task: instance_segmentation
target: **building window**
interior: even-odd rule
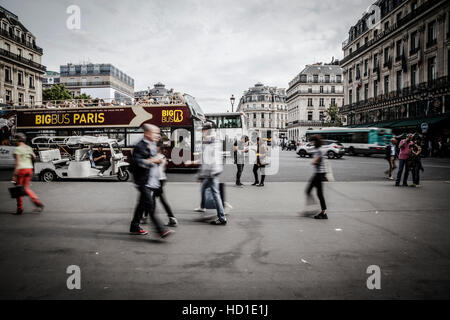
[[[320,98],[319,102],[319,106],[324,107],[324,98]]]
[[[390,62],[390,48],[388,47],[384,49],[384,65],[386,68]]]
[[[331,105],[334,106],[336,105],[336,99],[335,98],[331,98]]]
[[[352,83],[353,79],[351,78],[353,78],[352,73],[353,75],[353,68],[350,68],[349,71],[349,78],[348,76],[349,80],[349,83]]]
[[[415,11],[417,8],[417,0],[416,0],[412,2],[411,5],[411,11]]]
[[[378,81],[376,80],[374,80],[373,90],[373,94],[374,98],[378,96]]]
[[[402,47],[403,48],[402,44],[402,40],[398,40],[396,44],[396,61],[399,61],[400,60],[403,53]]]
[[[5,82],[10,83],[12,83],[11,73],[11,69],[9,67],[5,67]]]
[[[418,84],[418,75],[417,64],[413,64],[415,65],[411,65],[411,86],[414,87]]]
[[[6,94],[5,96],[6,102],[11,102],[12,100],[12,95],[11,90],[6,90]]]
[[[374,61],[373,68],[374,70],[378,68],[379,67],[378,64],[378,55],[376,52],[374,55],[373,63]]]
[[[436,57],[433,57],[428,59],[428,81],[432,81],[436,79]]]
[[[22,49],[18,48],[17,51],[18,49],[17,53],[19,57],[22,57]]]
[[[418,51],[419,43],[418,31],[415,31],[411,33],[410,46],[410,56]]]
[[[24,96],[23,93],[19,93],[18,95],[18,99],[19,105],[23,105],[24,99],[23,100]]]
[[[23,72],[19,71],[18,74],[18,85],[22,86],[24,85],[23,78]]]
[[[29,79],[29,87],[30,89],[34,89],[35,88],[34,83],[34,76],[30,76]]]
[[[320,93],[323,93],[323,86],[320,86]]]
[[[330,75],[325,75],[325,82],[328,83],[330,82]]]
[[[384,92],[385,94],[389,93],[389,75],[388,75],[384,77]]]
[[[389,21],[386,21],[384,25],[384,31],[387,31],[389,28]]]
[[[335,93],[335,86],[331,86],[331,93]]]
[[[308,87],[308,93],[312,93],[312,87]]]
[[[369,63],[368,59],[365,59],[364,64],[364,76],[367,76],[368,74],[368,63]]]
[[[369,85],[366,83],[364,86],[364,100],[367,100],[368,99]]]
[[[428,24],[428,28],[427,39],[428,37],[427,47],[429,47],[437,43],[436,23],[436,21],[433,21]]]
[[[10,50],[10,44],[5,42],[4,45],[4,50],[9,52]]]
[[[316,74],[314,75],[313,76],[313,81],[314,83],[318,83],[318,75]]]
[[[312,98],[308,98],[308,106],[313,106],[313,102]]]
[[[360,100],[360,90],[359,86],[356,90],[356,102],[358,103]]]
[[[337,83],[341,83],[341,77],[343,76],[339,75],[336,75],[336,81]]]
[[[352,104],[353,103],[352,90],[349,90],[349,104]]]
[[[33,54],[29,53],[29,60],[32,61],[33,61],[33,57],[34,59]]]
[[[313,112],[312,111],[308,111],[308,121],[312,121],[313,119]]]
[[[402,72],[400,69],[398,72],[397,70],[396,79],[396,89],[398,92],[402,90]]]
[[[325,120],[324,117],[324,113],[325,112],[321,111],[319,113],[319,119],[320,121],[324,121]]]
[[[30,105],[32,105],[33,106],[35,102],[34,100],[34,96],[30,95]]]

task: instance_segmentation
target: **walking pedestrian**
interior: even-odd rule
[[[256,148],[256,159],[253,168],[254,180],[255,180],[253,184],[251,185],[260,186],[264,186],[265,174],[265,170],[267,155],[267,144],[261,141],[260,137],[257,137]],[[261,180],[259,181],[258,173],[258,169],[261,173]]]
[[[413,144],[412,140],[413,136],[412,134],[408,134],[406,139],[401,140],[399,146],[399,150],[400,148],[398,159],[399,157],[399,164],[396,182],[394,186],[399,186],[403,171],[405,168],[405,173],[403,179],[403,186],[408,186],[407,183],[409,172],[408,157],[409,159],[410,153],[410,145]]]
[[[199,181],[201,181],[201,207],[195,211],[205,212],[205,200],[206,202],[205,193],[206,189],[210,188],[217,212],[217,220],[211,222],[211,224],[218,225],[227,225],[227,220],[225,216],[223,204],[220,193],[219,186],[219,176],[223,170],[221,153],[220,150],[220,146],[216,143],[214,135],[212,133],[212,127],[210,124],[206,124],[202,129],[203,142],[202,145],[202,162],[199,171]]]
[[[312,165],[314,166],[315,170],[314,174],[310,180],[309,184],[306,190],[307,202],[312,202],[312,198],[311,191],[315,187],[317,191],[317,195],[319,199],[321,208],[321,212],[313,217],[316,219],[328,219],[326,212],[327,209],[323,191],[322,183],[325,179],[326,169],[324,156],[321,148],[322,144],[322,140],[319,136],[315,135],[310,138],[310,142],[312,142],[315,148],[313,152],[313,158]]]
[[[43,210],[44,206],[40,200],[37,196],[29,187],[33,174],[33,161],[36,157],[31,147],[26,144],[26,135],[22,133],[18,133],[14,136],[18,146],[14,149],[15,166],[12,180],[18,185],[24,186],[23,187],[27,196],[29,196],[36,208],[34,212],[40,212]],[[17,204],[17,209],[15,214],[20,216],[23,212],[23,197],[21,196],[16,198]]]
[[[144,124],[143,127],[144,133],[144,137],[135,147],[133,151],[133,161],[132,168],[135,184],[140,194],[139,198],[130,227],[130,233],[137,235],[145,235],[149,233],[140,227],[140,222],[144,212],[148,211],[151,220],[161,238],[169,236],[173,231],[169,229],[165,229],[155,214],[154,206],[155,206],[153,194],[155,187],[159,185],[159,181],[154,181],[158,178],[159,164],[163,162],[162,156],[157,154],[157,149],[156,144],[160,139],[160,129],[154,125]]]
[[[410,163],[413,180],[413,185],[412,183],[411,187],[420,187],[420,171],[424,171],[421,160],[421,157],[422,149],[420,145],[420,140],[416,139],[412,145],[410,146],[411,150],[410,157]]]
[[[397,142],[395,138],[392,138],[390,144],[386,146],[385,153],[385,159],[388,161],[389,167],[384,173],[388,175],[388,179],[393,180],[394,180],[393,175],[393,171],[397,168],[396,164],[397,150],[396,144],[397,146]]]
[[[237,139],[234,143],[234,163],[235,163],[237,167],[236,180],[236,186],[244,186],[241,182],[241,176],[243,171],[245,160],[245,154],[248,153],[248,136],[242,136],[239,141]]]
[[[164,192],[164,187],[167,177],[166,172],[165,174],[167,164],[167,160],[161,151],[162,145],[163,145],[160,140],[157,145],[158,147],[157,151],[159,157],[163,160],[158,166],[158,170],[155,171],[155,174],[158,176],[153,180],[154,184],[152,187],[153,203],[154,203],[153,210],[156,210],[156,198],[159,198],[161,203],[165,210],[168,216],[169,220],[168,224],[165,226],[176,227],[178,224],[177,220],[175,217],[172,210],[165,197]],[[152,213],[148,212],[144,212],[144,217],[141,222],[143,224],[147,223],[147,218]],[[159,185],[156,183],[159,182]]]

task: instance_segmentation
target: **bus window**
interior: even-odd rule
[[[368,143],[368,132],[355,132],[352,137],[352,142],[355,143]]]

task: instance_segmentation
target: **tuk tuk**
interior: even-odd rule
[[[38,155],[38,159],[34,164],[34,173],[39,176],[41,181],[48,182],[58,179],[69,179],[98,178],[102,177],[109,178],[115,177],[120,181],[127,181],[131,175],[128,169],[129,165],[118,144],[117,140],[109,138],[105,136],[70,136],[66,137],[50,136],[39,136],[32,139],[32,145],[36,148]],[[93,151],[100,146],[110,151],[109,161],[111,165],[105,170],[94,163]]]

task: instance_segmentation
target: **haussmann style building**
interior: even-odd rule
[[[47,68],[41,64],[41,59],[44,51],[36,45],[36,38],[19,20],[18,16],[4,8],[0,6],[0,106],[7,107],[42,105],[42,78]]]
[[[350,28],[348,39],[343,43],[344,58],[341,62],[344,78],[345,104],[341,112],[347,119],[347,125],[354,127],[379,127],[392,128],[395,134],[410,132],[427,133],[431,139],[449,137],[450,74],[450,1],[425,0],[381,0],[373,3],[379,10],[379,21],[374,11],[367,13]],[[428,130],[421,129],[427,126]]]
[[[287,104],[288,116],[287,135],[289,140],[303,140],[307,129],[318,129],[324,126],[327,117],[325,111],[331,106],[343,107],[343,94],[342,71],[337,61],[329,64],[318,63],[306,66],[294,79],[289,82],[289,87],[287,91]]]
[[[281,88],[266,86],[261,83],[259,83],[245,91],[239,102],[236,112],[244,112],[247,123],[247,128],[250,130],[257,130],[263,134],[263,136],[274,139],[282,139],[286,138],[287,111],[286,106],[286,94],[285,89]]]

